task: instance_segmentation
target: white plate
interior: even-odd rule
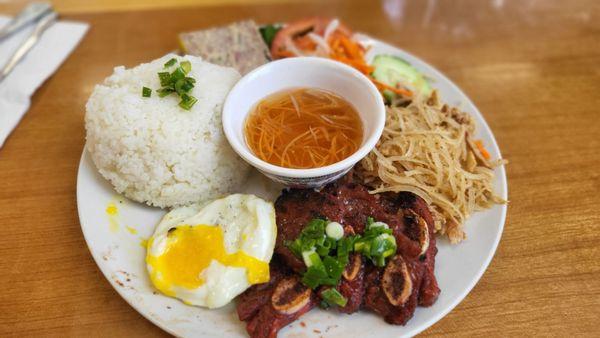
[[[160,327],[175,335],[185,337],[246,337],[245,326],[237,318],[233,304],[217,310],[209,310],[185,305],[177,300],[159,294],[152,287],[145,269],[145,248],[140,243],[152,234],[155,226],[165,211],[129,201],[115,193],[110,184],[98,174],[88,154],[84,150],[79,167],[77,187],[77,203],[82,230],[92,255],[105,276],[122,297],[141,314]],[[419,307],[406,326],[387,325],[382,319],[368,312],[360,312],[350,315],[316,309],[305,315],[299,320],[280,331],[280,336],[301,337],[316,337],[323,335],[330,337],[394,337],[415,335],[435,323],[455,307],[469,292],[484,273],[494,254],[502,233],[507,209],[506,205],[498,205],[488,210],[474,214],[465,225],[468,239],[459,245],[450,245],[447,240],[439,240],[435,274],[442,292],[436,303],[428,308]],[[433,87],[437,88],[443,101],[459,107],[473,116],[477,124],[478,132],[477,137],[482,139],[493,158],[501,158],[500,152],[492,133],[479,111],[460,89],[434,68],[415,57],[390,45],[361,36],[363,40],[373,45],[368,57],[384,53],[402,57],[431,79]],[[275,199],[279,188],[255,172],[242,192],[255,193],[265,198]],[[507,182],[504,168],[496,168],[495,188],[500,196],[507,198]],[[105,210],[110,202],[116,204],[119,211],[116,216],[109,216]]]

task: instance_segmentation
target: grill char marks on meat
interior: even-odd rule
[[[275,203],[277,228],[278,234],[276,240],[275,253],[280,255],[285,264],[296,272],[302,273],[306,268],[303,261],[294,255],[287,247],[284,242],[296,239],[300,234],[306,224],[314,218],[322,216],[319,212],[318,206],[325,203],[325,197],[314,190],[294,190],[288,191],[284,190],[282,194]],[[303,204],[307,204],[306,208]]]
[[[369,216],[378,221],[385,222],[393,229],[399,248],[403,248],[412,255],[418,254],[419,246],[404,235],[404,225],[402,215],[398,213],[398,206],[386,199],[382,199],[380,195],[373,195],[369,193],[366,187],[352,182],[347,177],[327,186],[321,191],[295,189],[285,190],[275,203],[278,231],[275,252],[281,256],[284,262],[296,272],[302,272],[306,269],[304,263],[287,248],[285,243],[297,238],[306,224],[314,218],[321,217],[344,224],[346,236],[351,231],[359,234],[364,232],[366,221]]]
[[[320,191],[296,189],[285,190],[275,203],[278,232],[270,282],[252,287],[239,297],[238,312],[240,319],[248,322],[248,331],[252,337],[273,337],[279,329],[315,306],[319,301],[319,295],[325,288],[321,287],[318,292],[311,292],[309,301],[302,308],[299,304],[291,315],[277,312],[271,299],[275,289],[290,276],[301,274],[306,268],[302,260],[296,257],[284,244],[298,237],[306,224],[314,218],[320,217],[343,224],[345,235],[363,234],[368,216],[387,224],[392,229],[397,245],[397,254],[388,259],[386,267],[378,268],[359,254],[352,254],[337,289],[347,300],[345,307],[335,307],[339,312],[352,313],[364,308],[379,314],[389,323],[403,325],[411,318],[417,305],[428,306],[434,303],[440,292],[434,273],[435,256],[437,251],[433,228],[433,218],[425,201],[411,193],[400,193],[370,194],[365,186],[353,182],[351,174],[342,179],[325,187]]]
[[[271,280],[267,283],[256,285],[250,288],[239,297],[237,308],[238,317],[243,321],[247,322],[247,330],[251,337],[258,338],[275,338],[279,330],[297,319],[305,313],[311,310],[318,303],[314,292],[302,284],[298,275],[281,266],[282,264],[275,260],[271,265]]]
[[[350,314],[359,310],[362,304],[365,292],[364,273],[365,266],[363,257],[359,254],[350,254],[349,262],[344,271],[339,285],[337,288],[340,293],[347,299],[347,304],[343,307],[338,307],[338,311]]]
[[[415,260],[409,261],[405,261],[401,255],[396,255],[384,269],[370,268],[366,280],[365,308],[366,308],[382,316],[386,322],[391,324],[402,325],[406,324],[413,315],[418,302],[418,292],[422,279],[423,267]],[[411,292],[406,295],[403,293],[407,291]],[[407,274],[403,273],[405,266]]]
[[[278,282],[286,276],[291,274],[285,266],[278,262],[276,258],[270,262],[270,280],[266,283],[254,285],[237,297],[237,306],[236,308],[238,316],[241,321],[247,321],[254,317],[260,309],[269,303],[274,289]]]
[[[336,288],[348,301],[344,307],[336,306],[337,310],[344,313],[350,314],[358,311],[363,304],[365,289],[365,283],[364,278],[365,266],[363,257],[358,254],[350,254],[349,262],[344,271],[341,279]],[[320,298],[323,291],[332,288],[329,286],[323,286],[318,289],[318,295]]]
[[[436,239],[434,233],[434,222],[433,217],[426,202],[412,193],[405,192],[387,197],[391,199],[395,197],[399,207],[405,210],[407,209],[411,212],[405,213],[404,221],[407,228],[412,229],[410,232],[414,234],[420,232],[417,222],[424,221],[427,226],[428,242],[428,247],[420,257],[426,270],[423,275],[423,279],[419,294],[419,305],[427,307],[432,305],[438,298],[440,291],[437,281],[434,274],[435,262],[435,257],[437,253]]]

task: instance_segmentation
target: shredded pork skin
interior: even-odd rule
[[[375,149],[357,165],[358,172],[366,184],[373,188],[372,193],[409,191],[421,197],[431,206],[434,215],[436,232],[447,235],[452,243],[458,243],[466,238],[462,225],[473,212],[489,208],[495,204],[507,202],[494,193],[493,185],[494,179],[494,168],[507,162],[503,160],[488,161],[474,143],[475,123],[469,115],[439,103],[436,92],[429,98],[416,98],[405,107],[387,107],[385,129]]]

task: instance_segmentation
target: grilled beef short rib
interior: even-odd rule
[[[280,329],[291,323],[317,305],[317,298],[315,293],[301,283],[299,275],[288,269],[275,258],[270,264],[271,278],[269,282],[262,284],[254,285],[239,296],[237,307],[238,318],[247,323],[246,330],[252,338],[275,338]]]
[[[397,244],[397,252],[383,268],[376,267],[358,254],[352,254],[337,289],[348,301],[346,306],[337,308],[340,312],[353,313],[362,308],[381,315],[387,323],[403,325],[411,318],[417,305],[429,306],[434,303],[440,292],[434,273],[435,257],[437,252],[432,215],[426,202],[418,196],[408,192],[396,193],[370,194],[366,187],[353,181],[352,174],[318,191],[310,189],[285,189],[275,204],[278,232],[274,259],[271,263],[271,280],[267,283],[253,286],[240,296],[237,309],[240,320],[247,322],[247,328],[251,337],[276,337],[277,331],[314,307],[318,302],[321,289],[313,292],[302,285],[298,276],[306,269],[304,263],[287,248],[285,242],[295,240],[309,221],[318,217],[338,222],[344,226],[345,235],[364,233],[367,218],[372,216],[375,220],[387,223],[392,230]],[[279,300],[284,305],[280,306],[274,296],[279,294],[287,295]]]

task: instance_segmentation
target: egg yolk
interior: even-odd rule
[[[109,204],[106,209],[106,213],[109,215],[116,215],[118,213],[118,209],[114,203],[109,203]]]
[[[170,296],[175,296],[171,286],[177,286],[190,289],[198,288],[206,282],[200,276],[203,270],[209,266],[213,259],[226,266],[245,268],[249,284],[263,283],[269,281],[269,264],[246,254],[241,250],[231,254],[227,253],[225,249],[222,228],[217,226],[198,225],[194,226],[182,225],[168,231],[165,251],[158,256],[147,255],[146,262],[152,267],[150,276],[153,283],[160,291]],[[148,241],[148,248],[152,248],[154,237]]]
[[[109,224],[109,230],[114,233],[118,231],[119,229],[119,225],[117,216],[118,214],[118,209],[114,203],[110,202],[105,210],[108,218]]]

